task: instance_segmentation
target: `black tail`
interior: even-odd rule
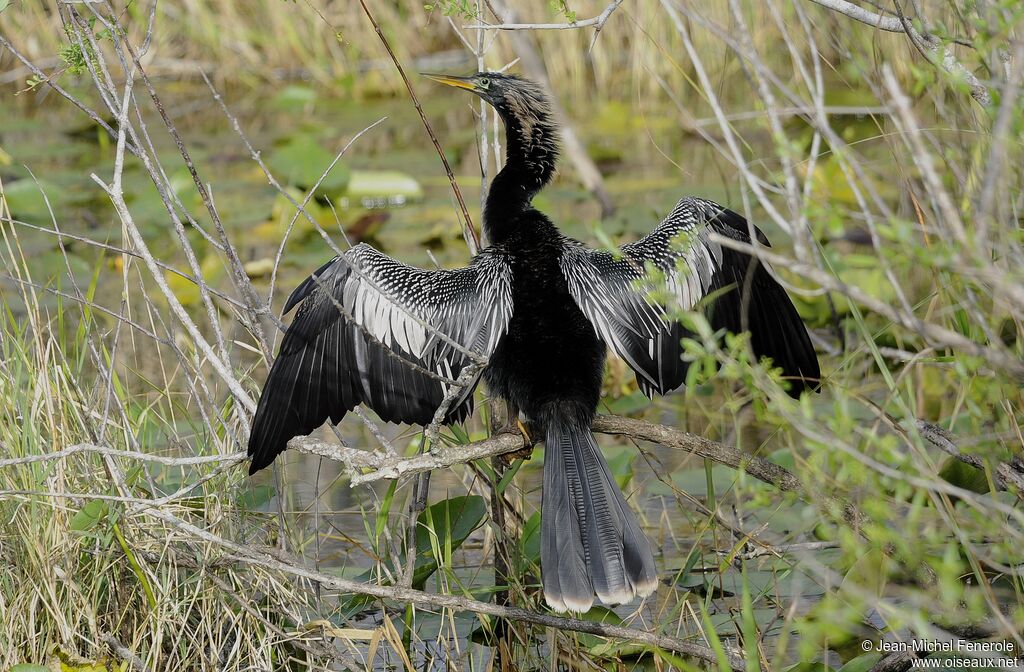
[[[658,580],[650,545],[611,474],[589,427],[578,422],[554,420],[548,422],[545,446],[541,551],[543,585],[546,603],[556,611],[586,612],[592,606],[595,594],[604,604],[628,603],[636,596],[648,596],[656,589]]]

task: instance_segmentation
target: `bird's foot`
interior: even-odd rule
[[[525,446],[521,449],[508,453],[503,454],[499,456],[507,465],[512,463],[515,459],[527,459],[532,455],[533,447],[535,441],[531,436],[529,428],[520,420],[517,417],[513,422],[509,422],[506,426],[500,429],[497,433],[514,434],[518,434],[522,436],[525,441]]]

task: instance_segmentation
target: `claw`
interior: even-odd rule
[[[528,459],[532,455],[534,440],[531,436],[528,428],[518,417],[515,421],[508,424],[500,431],[501,433],[520,434],[524,439],[526,443],[524,448],[508,453],[499,456],[500,459],[505,462],[506,466],[511,464],[515,459]]]
[[[532,446],[533,440],[526,425],[519,419],[517,417],[516,422],[517,428],[524,438],[528,445]]]

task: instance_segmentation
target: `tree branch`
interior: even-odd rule
[[[424,471],[451,467],[458,464],[518,451],[533,447],[521,433],[497,433],[489,438],[467,444],[441,449],[435,453],[426,453],[410,457],[361,450],[307,437],[294,437],[287,445],[291,449],[340,462],[350,471],[352,485],[413,475]],[[803,493],[805,489],[798,478],[790,471],[763,458],[751,455],[712,440],[666,426],[642,420],[612,415],[598,415],[593,422],[593,430],[598,433],[619,435],[650,442],[688,452],[732,468],[743,471],[756,479],[785,491]]]
[[[149,509],[144,514],[160,519],[193,536],[231,551],[237,560],[243,563],[285,573],[319,583],[324,587],[351,594],[359,594],[411,604],[484,614],[500,618],[554,628],[637,642],[673,651],[715,664],[719,659],[709,647],[674,637],[617,625],[610,625],[512,607],[507,607],[454,595],[436,594],[410,588],[369,584],[341,578],[309,569],[248,545],[239,544],[191,524],[163,510]],[[743,659],[739,654],[727,650],[730,667],[738,671],[746,669]]]
[[[611,14],[621,5],[624,0],[613,0],[600,15],[587,19],[565,23],[511,23],[487,24],[481,23],[465,26],[466,29],[487,30],[504,30],[508,31],[521,30],[570,30],[591,27],[595,27],[595,35],[601,31]]]
[[[954,438],[942,428],[936,425],[919,419],[915,424],[922,437],[934,446],[958,460],[984,472],[985,468],[985,463],[979,456],[962,453],[956,444]],[[1008,462],[999,461],[995,463],[995,472],[993,476],[997,487],[1004,490],[1011,491],[1015,489],[1018,497],[1024,499],[1024,461],[1019,457],[1014,457]]]
[[[884,31],[901,33],[905,32],[903,24],[898,17],[877,14],[845,0],[811,0],[812,2],[865,24]]]
[[[899,17],[877,14],[845,0],[810,0],[816,4],[883,31],[906,34],[913,44],[923,48],[922,52],[935,66],[944,70],[949,74],[964,81],[969,88],[972,97],[984,107],[990,107],[992,103],[991,95],[988,89],[953,53],[950,47],[926,30],[924,34],[917,31],[909,21],[905,21]]]

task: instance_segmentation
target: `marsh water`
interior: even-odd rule
[[[469,258],[459,230],[459,216],[446,175],[412,106],[402,97],[325,95],[309,83],[295,82],[252,89],[226,88],[226,103],[273,173],[298,199],[344,145],[369,124],[385,119],[355,142],[323,184],[323,195],[310,203],[311,212],[340,248],[361,239],[404,261],[421,266],[462,264]],[[725,203],[740,203],[740,194],[722,190],[734,171],[703,140],[681,130],[677,111],[667,100],[642,102],[642,111],[617,102],[577,101],[569,110],[595,109],[572,120],[604,174],[617,212],[602,220],[598,204],[575,180],[572,166],[564,161],[558,179],[534,202],[569,235],[594,244],[631,240],[651,229],[682,195],[701,195]],[[56,236],[33,228],[55,229],[114,246],[125,246],[119,221],[91,174],[110,177],[114,150],[111,141],[79,112],[52,94],[28,91],[0,98],[0,177],[33,282],[67,289],[69,280]],[[712,619],[729,633],[743,578],[739,572],[718,572],[718,551],[729,551],[736,540],[720,532],[709,532],[699,505],[727,498],[738,479],[749,492],[750,480],[682,452],[648,445],[642,458],[635,446],[602,436],[609,460],[643,515],[666,584],[706,600]],[[160,82],[170,114],[190,150],[234,242],[261,292],[268,293],[272,263],[294,210],[267,180],[203,83]],[[293,550],[325,570],[352,577],[362,575],[371,564],[366,525],[385,500],[388,483],[352,489],[335,463],[289,453],[283,482],[267,470],[239,487],[269,513],[283,509],[312,542]],[[637,392],[621,363],[610,363],[604,412],[636,413],[753,450],[771,451],[770,432],[752,426],[750,409],[723,410],[712,388],[650,402]],[[470,99],[418,84],[425,109],[455,171],[475,221],[479,222],[480,168],[476,142],[479,133]],[[818,575],[765,560],[750,563],[745,580],[754,595],[772,595],[756,606],[757,621],[768,634],[781,627],[783,610],[798,601],[801,612],[826,589]],[[124,179],[130,207],[151,248],[166,264],[186,268],[159,196],[138,165],[128,161]],[[95,288],[94,302],[116,309],[122,289],[118,255],[83,242],[64,239],[77,285]],[[804,504],[780,501],[766,490],[759,490],[767,505],[743,511],[743,525],[771,543],[813,540]],[[300,219],[286,244],[273,305],[279,309],[291,288],[333,254],[318,232]],[[202,225],[209,225],[199,197],[169,138],[154,115],[148,126],[180,199]],[[456,571],[468,589],[494,584],[485,556],[494,537],[486,523],[463,546]],[[437,472],[431,477],[429,502],[487,490],[468,470]],[[518,471],[514,499],[527,520],[539,509],[540,451]],[[135,386],[158,372],[160,357],[150,357],[146,339],[138,338],[123,364],[133,374]],[[230,292],[228,274],[200,235],[189,234],[211,283]],[[350,446],[372,448],[377,442],[360,420],[351,414],[340,427]],[[665,597],[641,610],[637,625],[683,616]],[[383,426],[382,430],[398,451],[414,451],[419,443],[415,428]],[[182,302],[199,313],[196,287],[178,279],[171,283]],[[242,351],[240,371],[252,371],[252,391],[265,374],[255,355]],[[0,285],[15,306],[18,287],[10,272],[4,272]],[[50,293],[41,299],[54,310],[71,311],[66,301]],[[458,616],[459,632],[467,637],[477,622],[470,616]],[[424,615],[420,635],[429,640],[431,623]],[[816,553],[816,562],[830,564],[828,551]],[[469,424],[469,431],[483,434],[479,418]],[[277,482],[287,483],[284,493],[272,489]],[[185,443],[198,439],[183,429]],[[496,172],[491,147],[489,174]]]

